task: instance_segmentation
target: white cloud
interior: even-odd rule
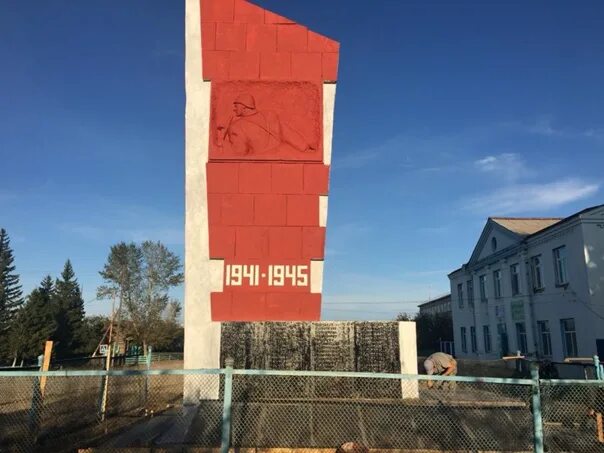
[[[508,123],[512,126],[517,125],[523,130],[532,134],[548,137],[556,137],[568,139],[581,139],[604,140],[604,129],[600,128],[588,128],[584,129],[580,128],[562,127],[554,126],[551,116],[543,116],[538,118],[532,123],[526,124],[516,123]]]
[[[525,164],[524,160],[517,153],[504,153],[497,155],[490,155],[478,160],[474,162],[474,166],[481,172],[488,173],[501,177],[508,181],[513,181],[528,176],[530,172]]]
[[[551,118],[547,117],[540,117],[532,124],[527,127],[528,131],[534,134],[548,136],[564,135],[563,130],[554,128],[552,124]]]
[[[543,184],[514,184],[500,188],[486,195],[469,199],[464,202],[465,208],[478,213],[492,215],[505,215],[513,213],[541,212],[554,208],[591,196],[599,190],[600,185],[584,181],[577,178],[572,178]]]
[[[588,129],[583,132],[583,136],[588,138],[592,138],[598,140],[604,140],[604,129]]]

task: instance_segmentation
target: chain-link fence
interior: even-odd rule
[[[542,381],[541,394],[544,439],[545,447],[550,451],[581,452],[604,452],[604,381]]]
[[[202,447],[220,447],[223,409],[224,377],[220,370],[198,370],[194,371],[174,370],[116,371],[114,372],[90,371],[46,372],[23,376],[26,372],[5,373],[0,375],[0,452],[28,452],[32,451],[65,452],[94,447],[110,450],[132,447],[147,447],[153,445],[194,445]],[[197,395],[206,394],[204,402],[198,397],[194,406],[184,405],[186,387],[195,388]],[[200,417],[204,418],[201,426],[196,419]],[[189,430],[192,425],[200,429]]]
[[[227,368],[219,370],[64,371],[43,373],[22,371],[0,373],[0,452],[25,451],[73,451],[90,448],[94,451],[113,451],[140,447],[162,449],[190,447],[203,448],[333,448],[346,442],[357,442],[372,449],[391,449],[401,451],[543,451],[604,452],[603,416],[604,410],[604,381],[567,381],[557,380],[481,378],[354,373],[235,370]]]
[[[532,449],[532,435],[530,406],[531,388],[526,385],[471,382],[446,382],[429,389],[426,381],[412,377],[401,380],[370,377],[292,376],[274,375],[267,376],[249,375],[235,375],[233,384],[232,421],[232,443],[233,447],[329,448],[351,441],[358,442],[371,448],[415,450],[455,450],[524,451]]]

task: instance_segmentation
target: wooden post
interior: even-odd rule
[[[45,345],[44,356],[42,366],[40,371],[48,371],[50,367],[51,357],[53,346],[53,341],[47,340]],[[40,381],[40,394],[42,399],[44,396],[46,383],[47,381],[47,376],[41,376]]]
[[[108,395],[108,385],[109,377],[108,375],[104,377],[103,384],[103,390],[101,404],[101,421],[104,421],[106,417],[106,410]],[[109,371],[110,369],[112,353],[112,348],[110,344],[107,351],[106,370]]]
[[[604,443],[604,419],[603,414],[593,409],[592,408],[589,412],[589,416],[595,418],[596,426],[596,436],[598,440],[599,443]]]

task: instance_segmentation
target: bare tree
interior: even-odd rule
[[[178,309],[170,304],[169,290],[183,282],[182,266],[179,257],[159,242],[145,241],[139,246],[133,243],[129,244],[122,243],[112,247],[106,264],[101,274],[107,283],[98,289],[99,295],[115,295],[119,298],[118,319],[121,319],[123,306],[131,328],[131,333],[137,341],[141,343],[146,351],[148,345],[161,338],[164,318],[178,313]]]

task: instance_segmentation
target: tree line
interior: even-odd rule
[[[427,355],[440,350],[440,341],[453,341],[453,326],[451,314],[439,313],[430,314],[426,313],[419,313],[412,315],[405,313],[400,313],[395,320],[400,321],[415,321],[416,325],[416,339],[418,351],[420,355]]]
[[[65,263],[60,277],[54,279],[49,275],[45,276],[37,287],[24,296],[8,234],[5,229],[0,229],[0,364],[9,365],[34,362],[41,353],[47,340],[54,340],[54,359],[60,359],[91,355],[100,343],[109,341],[107,333],[112,330],[113,342],[120,342],[123,349],[127,345],[153,346],[155,350],[182,351],[184,331],[179,321],[181,309],[179,302],[168,297],[169,289],[182,284],[183,278],[179,257],[158,242],[146,241],[140,244],[122,242],[111,247],[106,263],[100,273],[105,283],[97,289],[97,299],[108,299],[118,303],[113,308],[110,316],[86,316],[82,291],[69,258]]]

